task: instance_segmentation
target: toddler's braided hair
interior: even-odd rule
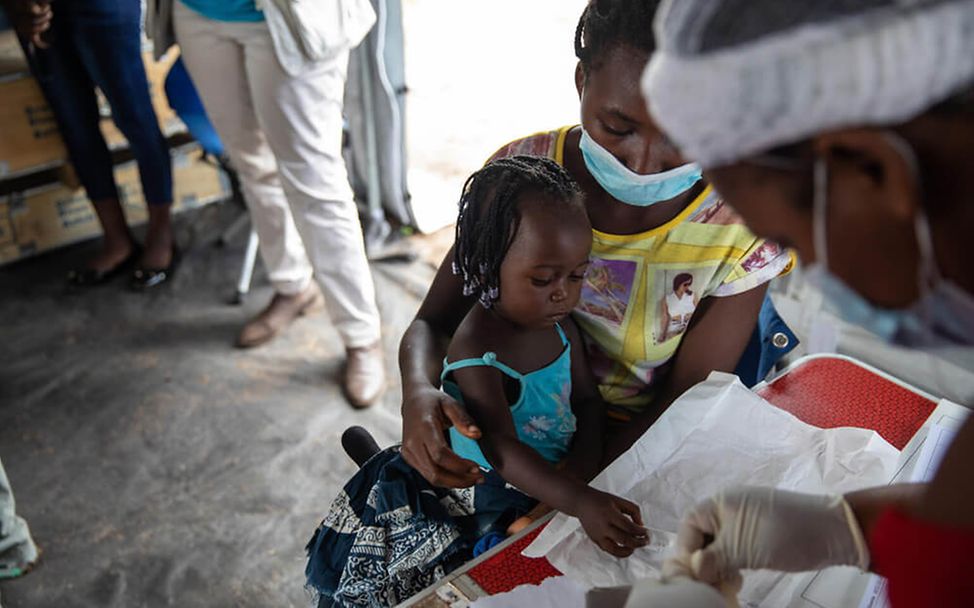
[[[579,188],[567,172],[556,162],[546,157],[519,155],[494,160],[469,177],[462,190],[455,236],[453,272],[462,277],[464,295],[477,295],[480,302],[486,308],[491,307],[500,297],[499,273],[502,262],[518,229],[521,216],[519,204],[525,194],[536,194],[540,203],[562,206],[566,212],[585,213]]]

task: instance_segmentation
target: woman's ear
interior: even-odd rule
[[[575,73],[575,79],[576,89],[580,100],[584,89],[585,79],[585,72],[583,67],[581,61],[579,61],[576,66]]]
[[[918,177],[911,150],[902,148],[906,145],[895,139],[895,135],[875,129],[849,129],[820,135],[813,140],[813,147],[817,156],[829,163],[830,192],[838,194],[843,193],[860,198],[857,202],[868,203],[867,207],[878,213],[881,209],[897,220],[912,222],[920,205]]]
[[[827,191],[819,194],[827,196],[826,230],[829,250],[828,259],[829,269],[870,302],[886,308],[904,308],[917,301],[919,290],[917,279],[920,255],[915,222],[922,202],[917,174],[910,149],[903,149],[894,135],[879,129],[847,129],[817,136],[811,141],[815,157],[828,165]]]

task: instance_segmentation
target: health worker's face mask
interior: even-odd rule
[[[949,280],[942,277],[936,263],[928,221],[922,210],[918,211],[914,221],[920,259],[917,281],[920,294],[918,301],[905,309],[889,309],[875,306],[829,271],[827,252],[828,171],[825,159],[816,159],[814,174],[813,240],[817,261],[806,268],[808,281],[819,288],[839,315],[850,323],[862,326],[891,344],[907,347],[927,349],[974,346],[974,297]],[[897,137],[896,146],[914,169],[914,175],[919,176],[914,155],[907,143]]]
[[[592,139],[583,128],[580,143],[580,148],[587,169],[604,190],[619,201],[635,206],[645,207],[674,198],[688,190],[702,178],[702,170],[698,165],[690,163],[664,172],[644,175],[633,172],[608,151]]]

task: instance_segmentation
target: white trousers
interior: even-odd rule
[[[177,1],[173,12],[174,28],[183,58],[206,109],[236,169],[260,244],[260,253],[275,290],[289,296],[305,290],[314,275],[322,288],[330,316],[348,348],[367,346],[380,338],[380,321],[360,223],[341,151],[343,117],[342,106],[348,59],[347,52],[293,78],[279,64],[266,23],[221,22],[204,17]]]
[[[1,579],[7,576],[18,576],[18,570],[36,561],[38,553],[26,522],[16,514],[14,497],[1,460],[0,463],[0,572],[6,573]]]

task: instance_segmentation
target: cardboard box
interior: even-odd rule
[[[28,71],[27,65],[20,45],[16,35],[15,31],[11,29],[5,30],[0,29],[0,77],[18,73],[24,73]]]
[[[48,168],[63,163],[67,157],[67,152],[54,117],[37,83],[33,78],[23,76],[0,83],[0,150],[0,178]]]
[[[54,167],[67,161],[67,151],[58,129],[55,118],[38,84],[29,74],[19,72],[5,76],[0,75],[0,179],[20,175]],[[173,49],[157,63],[152,58],[151,51],[144,52],[143,56],[150,85],[151,99],[164,135],[168,136],[185,130],[184,126],[169,106],[164,91],[164,82],[169,69],[178,56],[178,49]],[[110,149],[128,146],[125,138],[110,120],[107,102],[102,98],[101,105],[106,118],[102,122],[102,130]]]
[[[62,246],[99,236],[101,229],[93,208],[82,189],[72,189],[56,183],[41,188],[0,197],[0,265],[18,260]],[[229,185],[224,174],[217,168],[200,160],[199,147],[193,144],[173,152],[174,208],[175,213],[196,208],[229,196]],[[136,163],[130,162],[116,167],[115,176],[124,210],[130,226],[146,222],[147,214]]]

